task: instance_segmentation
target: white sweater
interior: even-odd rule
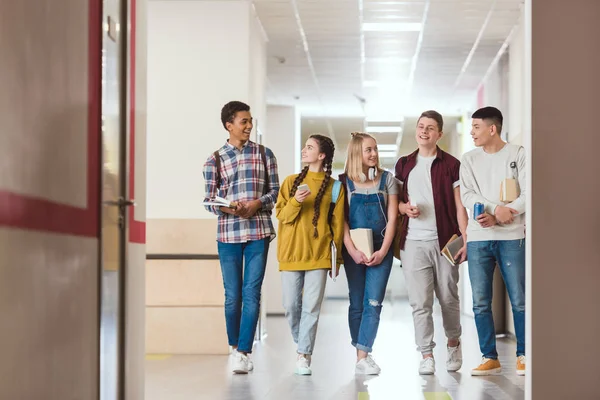
[[[506,144],[499,152],[492,154],[485,153],[481,147],[467,153],[462,157],[460,172],[462,202],[467,209],[471,210],[471,217],[468,224],[467,235],[468,242],[476,241],[509,240],[523,239],[525,235],[526,184],[526,157],[524,148],[513,144]],[[505,225],[498,225],[488,228],[482,228],[479,223],[472,218],[472,212],[476,202],[484,203],[486,213],[493,215],[497,205],[504,205],[516,210],[520,213],[515,216],[513,223]],[[502,181],[507,178],[512,178],[516,175],[520,195],[516,200],[510,203],[504,203],[500,201],[500,190]],[[516,171],[510,167],[511,162],[516,162]]]

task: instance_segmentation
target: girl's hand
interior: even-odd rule
[[[311,192],[307,190],[302,190],[304,191],[296,191],[294,197],[298,203],[302,203],[310,194]]]
[[[355,249],[354,251],[349,251],[349,253],[352,258],[356,264],[366,264],[369,260],[364,253],[360,251]]]
[[[335,276],[332,276],[332,270],[329,271],[329,277],[333,279],[333,278],[337,278],[339,276],[340,268],[336,268],[336,272]]]
[[[386,255],[386,253],[385,253],[380,250],[377,251],[373,253],[373,254],[366,264],[369,267],[378,265],[382,262]]]

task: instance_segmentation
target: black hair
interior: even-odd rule
[[[491,124],[496,126],[498,133],[502,132],[503,120],[503,116],[500,110],[494,107],[489,106],[485,107],[479,109],[472,114],[472,119],[481,119]]]
[[[231,101],[223,106],[221,113],[221,121],[224,127],[227,131],[226,122],[233,123],[237,112],[250,111],[250,106],[242,102],[238,101]]]

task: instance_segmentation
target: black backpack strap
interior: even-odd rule
[[[265,194],[268,193],[270,186],[269,173],[267,165],[267,160],[265,147],[263,145],[259,145],[259,149],[265,172],[265,180],[266,184],[265,187]]]
[[[349,205],[348,201],[349,195],[350,194],[346,193],[345,200],[344,209],[344,213],[346,222],[350,221],[349,220]],[[346,191],[347,185],[347,176],[345,173],[338,176],[339,180],[342,184],[342,190]]]
[[[221,181],[221,171],[220,173],[221,167],[221,161],[219,153],[219,149],[213,153],[213,155],[215,159],[216,177],[215,176],[216,182],[216,186],[217,192],[220,187]]]

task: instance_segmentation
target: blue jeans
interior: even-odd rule
[[[500,268],[508,293],[512,308],[517,342],[517,356],[525,355],[525,239],[518,240],[469,242],[467,246],[469,274],[472,286],[473,302],[473,308],[481,352],[484,357],[491,359],[497,359],[495,328],[492,313],[493,278],[496,262]]]
[[[391,249],[380,264],[376,266],[357,265],[347,252],[343,251],[344,261],[344,267],[347,277],[349,289],[349,297],[350,301],[348,319],[352,343],[358,350],[362,350],[368,353],[372,352],[372,348],[377,334],[384,297],[393,262],[393,252]]]
[[[265,273],[269,242],[269,238],[245,243],[226,243],[218,242],[218,250],[225,291],[225,310],[226,326],[229,346],[238,346],[238,351],[251,353],[260,310],[261,289]],[[242,264],[245,259],[245,268]]]

